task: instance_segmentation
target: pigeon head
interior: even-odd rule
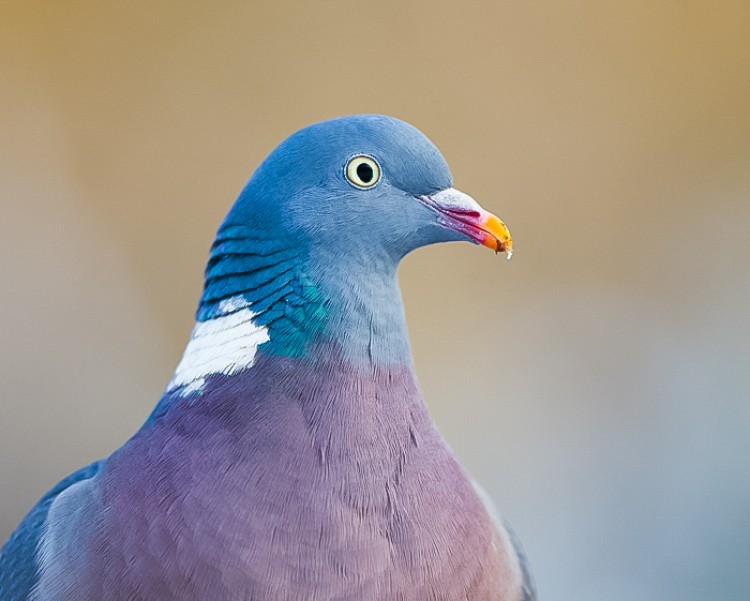
[[[468,240],[511,255],[511,236],[502,221],[482,208],[469,196],[453,188],[448,164],[433,143],[413,126],[388,116],[360,115],[325,121],[298,131],[279,145],[253,174],[220,228],[211,251],[193,336],[170,387],[190,392],[201,390],[208,374],[230,375],[252,366],[258,353],[310,359],[333,352],[354,363],[411,363],[411,356],[396,273],[399,260],[413,249],[436,242]]]
[[[352,261],[360,265],[399,260],[411,250],[432,243],[467,239],[484,244],[497,251],[512,251],[512,243],[508,230],[500,220],[484,210],[468,196],[452,188],[452,177],[446,161],[432,142],[415,127],[394,118],[375,115],[360,115],[321,122],[302,129],[288,138],[270,155],[253,176],[229,215],[226,224],[242,226],[261,220],[264,227],[273,227],[292,243],[315,255],[335,257],[337,262]]]

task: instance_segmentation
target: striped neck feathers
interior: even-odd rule
[[[357,261],[350,265],[339,256],[312,254],[299,247],[293,248],[279,240],[250,235],[245,228],[234,226],[222,228],[213,246],[206,272],[205,285],[191,338],[166,390],[184,397],[203,393],[208,378],[214,375],[233,375],[252,368],[259,357],[259,353],[313,361],[327,349],[351,364],[363,366],[378,364],[412,364],[403,308],[397,281],[395,264]]]

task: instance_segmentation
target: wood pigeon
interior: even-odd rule
[[[389,116],[357,115],[316,123],[288,137],[256,170],[225,219],[212,246],[195,325],[183,357],[157,406],[139,431],[112,455],[69,476],[44,495],[0,551],[0,601],[529,601],[537,598],[524,556],[515,537],[459,463],[430,418],[416,380],[397,277],[399,260],[416,248],[438,242],[468,240],[511,255],[513,241],[504,223],[452,186],[452,174],[438,149],[415,127]]]

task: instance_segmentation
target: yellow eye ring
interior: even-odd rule
[[[356,155],[348,160],[345,170],[345,175],[350,184],[360,189],[368,189],[373,187],[379,182],[381,175],[381,168],[377,161],[372,157],[368,155]]]

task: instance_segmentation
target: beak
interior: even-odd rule
[[[470,196],[454,188],[449,188],[427,196],[417,196],[418,200],[440,215],[440,222],[444,226],[462,233],[477,243],[489,247],[497,253],[505,252],[508,259],[512,256],[512,240],[509,230],[503,221],[493,214],[485,210]]]

